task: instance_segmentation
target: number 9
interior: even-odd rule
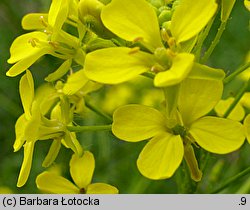
[[[241,205],[245,205],[246,203],[246,197],[241,197]]]

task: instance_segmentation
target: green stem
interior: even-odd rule
[[[142,75],[148,78],[153,79],[155,78],[153,77],[155,77],[153,73],[148,72],[144,72]]]
[[[226,118],[227,118],[238,103],[243,95],[247,90],[250,84],[250,78],[239,91],[235,98],[235,99],[228,109],[225,113],[223,117]]]
[[[112,126],[111,124],[109,125],[105,125],[89,126],[67,126],[68,131],[73,132],[78,132],[93,131],[103,131],[108,130],[110,131]]]
[[[249,167],[246,169],[234,176],[229,179],[223,184],[218,188],[209,193],[210,194],[214,194],[219,192],[228,187],[228,186],[233,184],[233,183],[237,181],[244,176],[250,173],[250,167]]]
[[[207,26],[203,32],[200,36],[198,40],[197,44],[193,52],[194,52],[196,59],[196,60],[198,63],[200,59],[202,46],[206,38],[207,37],[212,26],[216,16],[214,16],[210,21]]]
[[[103,117],[109,121],[110,122],[114,121],[113,120],[112,117],[105,113],[99,108],[95,106],[91,103],[90,102],[89,98],[85,96],[85,105],[90,109],[99,115]]]
[[[216,46],[219,42],[222,35],[225,29],[227,22],[226,20],[225,22],[221,22],[220,26],[216,35],[209,48],[206,52],[204,56],[202,57],[201,62],[202,63],[206,63],[206,62],[212,53]]]
[[[236,70],[231,74],[228,76],[223,80],[224,84],[226,84],[233,80],[236,76],[245,70],[250,67],[250,62],[247,62],[247,63],[243,65]]]

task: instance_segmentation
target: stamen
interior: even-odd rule
[[[49,41],[48,43],[55,48],[57,48],[61,45],[57,42]]]
[[[44,27],[48,27],[48,24],[45,20],[44,16],[40,16],[40,18],[39,18],[41,22]]]
[[[168,42],[168,41],[170,38],[170,37],[166,29],[164,28],[162,28],[161,31],[161,36],[163,41]]]
[[[130,54],[128,55],[134,54],[140,51],[140,48],[138,47],[133,47],[135,48],[131,48],[131,49],[128,54]]]
[[[175,51],[174,53],[169,47],[167,50],[166,48],[166,52],[168,56],[174,58],[176,55]]]
[[[28,40],[28,44],[29,43],[33,46],[31,47],[36,47],[37,45],[38,42],[39,44],[39,40],[36,38],[32,38]]]
[[[138,37],[134,39],[133,42],[136,42],[143,41],[143,37]]]

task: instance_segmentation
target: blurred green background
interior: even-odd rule
[[[41,165],[51,142],[49,141],[38,142],[36,145],[31,174],[27,184],[21,188],[16,187],[17,179],[23,156],[23,150],[13,154],[13,144],[15,137],[14,128],[16,119],[23,113],[18,90],[18,83],[21,76],[14,78],[9,78],[4,75],[10,66],[6,62],[9,57],[9,47],[14,39],[25,32],[21,27],[21,18],[26,14],[32,12],[47,12],[50,4],[50,0],[1,0],[0,3],[0,192],[5,192],[2,187],[6,187],[13,193],[39,193],[35,184],[35,177],[44,170]],[[83,147],[94,153],[96,161],[96,167],[93,182],[106,182],[115,186],[120,190],[120,193],[179,193],[175,180],[181,181],[188,178],[189,174],[183,175],[182,169],[178,170],[173,178],[167,180],[153,181],[142,177],[138,171],[136,165],[136,160],[140,151],[147,142],[135,143],[128,143],[118,140],[109,132],[101,132],[95,133],[88,132],[77,135]],[[249,50],[250,43],[249,22],[249,12],[243,7],[243,1],[238,0],[232,13],[231,18],[220,42],[207,64],[211,66],[224,69],[228,73],[233,71],[243,63]],[[197,155],[201,164],[206,166],[203,172],[204,176],[202,180],[198,185],[197,192],[202,193],[208,193],[216,187],[223,183],[229,178],[250,166],[250,145],[246,143],[240,150],[228,155],[220,155],[208,154],[204,151],[198,150]],[[55,66],[54,60],[50,57],[45,57],[38,63],[31,68],[34,75],[36,84],[41,84],[47,72]],[[223,193],[250,193],[250,176],[247,175],[227,188]],[[65,149],[61,149],[60,154],[56,161],[61,167],[63,175],[70,179],[68,168],[68,163],[72,153]],[[87,112],[85,118],[78,118],[79,124],[106,124],[105,120],[91,112]],[[93,101],[100,104],[104,97],[109,97],[109,91],[114,87],[107,87],[99,92],[93,94]],[[136,103],[141,92],[140,86],[135,86],[134,88],[137,95],[128,96],[128,101],[132,103]],[[205,41],[208,46],[217,30],[219,22],[217,17],[215,26],[212,30],[211,36]]]

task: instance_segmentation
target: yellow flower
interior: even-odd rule
[[[66,60],[48,79],[49,82],[59,78],[68,72],[73,58],[79,65],[83,65],[85,54],[81,46],[80,40],[76,37],[62,30],[63,25],[69,17],[76,21],[75,25],[82,35],[85,33],[83,27],[78,20],[77,15],[77,5],[75,1],[69,0],[53,0],[48,14],[44,13],[32,13],[23,17],[22,24],[23,28],[27,30],[38,30],[17,37],[12,44],[10,51],[11,56],[7,63],[14,64],[7,73],[7,76],[15,76],[22,73],[38,60],[41,57],[46,54],[49,54],[61,59]],[[74,16],[72,12],[75,12]]]
[[[89,151],[85,151],[82,157],[78,157],[78,156],[74,154],[71,159],[70,164],[70,173],[74,183],[59,175],[55,173],[46,171],[37,176],[36,182],[38,189],[42,191],[47,193],[66,194],[86,194],[84,193],[91,194],[114,194],[118,193],[118,189],[108,184],[102,183],[91,183],[92,178],[94,171],[95,166],[95,162],[93,154]]]
[[[112,126],[112,130],[115,136],[123,140],[130,142],[138,142],[146,139],[150,139],[141,152],[137,161],[138,168],[143,175],[151,179],[161,179],[170,178],[179,166],[184,156],[190,170],[192,179],[196,181],[200,181],[202,174],[198,167],[198,165],[192,145],[199,146],[210,152],[220,154],[225,154],[237,150],[243,144],[245,137],[243,127],[240,123],[233,120],[210,116],[204,116],[213,109],[220,99],[223,88],[222,82],[217,80],[209,80],[187,79],[181,83],[180,88],[179,96],[177,104],[178,111],[175,112],[176,117],[172,119],[167,119],[165,115],[153,108],[140,105],[128,105],[118,108],[113,115],[114,121]]]
[[[131,48],[127,47],[117,47],[98,50],[87,54],[85,65],[86,76],[92,80],[102,83],[112,84],[116,84],[130,80],[136,76],[148,71],[152,71],[156,73],[154,81],[154,85],[158,87],[172,86],[179,83],[188,76],[193,69],[194,61],[194,55],[186,52],[182,52],[180,44],[181,42],[189,40],[199,33],[205,26],[214,14],[217,8],[215,1],[208,0],[202,1],[194,0],[191,7],[189,0],[183,0],[176,9],[173,15],[170,28],[171,32],[165,32],[165,37],[162,41],[157,17],[153,8],[149,3],[144,0],[130,0],[126,1],[118,0],[114,0],[104,7],[101,12],[101,18],[105,26],[116,35],[128,41],[138,43],[140,47]],[[208,76],[205,71],[204,77]],[[143,51],[144,47],[148,50]],[[166,42],[164,46],[163,40]]]
[[[244,125],[246,137],[250,145],[250,114],[248,114],[244,120]]]
[[[225,113],[233,102],[234,102],[234,98],[232,97],[230,97],[224,100],[220,100],[218,104],[216,105],[214,109],[217,114],[219,117],[223,117]],[[234,120],[239,121],[243,120],[245,115],[245,111],[241,103],[239,102],[231,112],[227,118]]]
[[[48,119],[45,116],[52,107],[54,103],[57,96],[55,90],[47,87],[39,91],[35,94],[34,91],[34,84],[32,74],[27,70],[25,75],[21,78],[20,83],[20,93],[22,104],[24,109],[24,113],[18,119],[15,126],[16,139],[14,145],[14,150],[15,152],[19,150],[24,146],[24,156],[23,161],[20,172],[17,185],[19,187],[23,186],[26,182],[29,176],[30,171],[32,162],[35,143],[39,140],[55,139],[54,140],[47,156],[43,164],[46,166],[53,162],[57,155],[59,151],[62,137],[64,138],[66,146],[71,148],[76,154],[81,154],[81,147],[76,139],[74,135],[67,131],[66,127],[69,123],[70,119],[66,120],[60,118],[56,118]],[[63,109],[67,109],[67,107],[62,105]],[[47,94],[45,98],[45,94]]]

